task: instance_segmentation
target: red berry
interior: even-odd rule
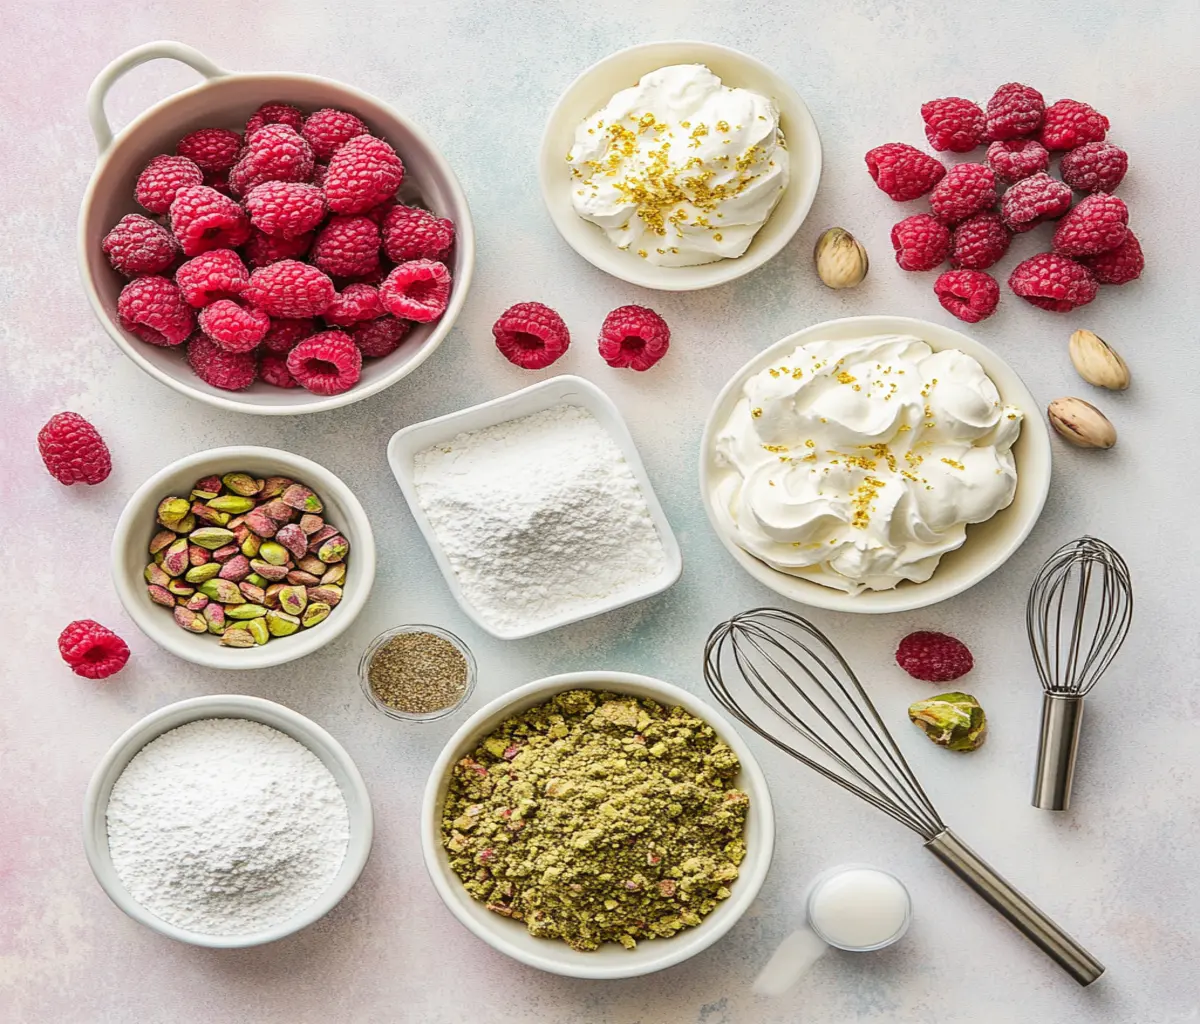
[[[358,322],[379,318],[385,316],[385,311],[379,299],[378,289],[370,284],[360,283],[351,283],[335,296],[334,300],[322,315],[326,323],[331,326],[347,327]]]
[[[324,227],[318,231],[309,256],[312,263],[333,277],[356,278],[369,274],[378,267],[381,241],[379,226],[367,216],[356,215],[352,216],[333,216]]]
[[[349,112],[332,108],[326,108],[315,111],[307,117],[300,132],[309,143],[316,158],[320,160],[327,160],[345,143],[356,136],[369,134],[369,128],[360,118]]]
[[[315,334],[299,343],[287,356],[287,369],[299,384],[315,394],[329,396],[347,391],[359,381],[363,354],[346,333],[338,330],[331,330]]]
[[[326,204],[322,190],[312,185],[296,182],[269,181],[256,186],[245,196],[245,207],[252,224],[267,235],[288,239],[294,239],[315,229],[326,216]]]
[[[1063,181],[1077,191],[1088,192],[1112,192],[1122,181],[1128,166],[1128,157],[1125,151],[1114,145],[1103,142],[1089,142],[1070,150],[1061,159],[1060,169]]]
[[[1103,141],[1109,126],[1109,120],[1086,103],[1070,99],[1061,99],[1046,109],[1041,127],[1040,140],[1048,150],[1068,150],[1089,142]]]
[[[260,309],[244,307],[229,299],[220,299],[205,307],[200,311],[198,319],[201,330],[219,344],[224,350],[235,353],[252,352],[267,333],[271,323],[270,317]]]
[[[243,143],[242,136],[231,130],[220,128],[203,128],[192,132],[180,139],[176,147],[177,154],[190,159],[204,172],[209,173],[226,171],[235,164]]]
[[[999,178],[1009,182],[1015,182],[1048,169],[1050,161],[1049,152],[1035,139],[1016,139],[1005,141],[995,141],[988,146],[986,158],[988,164]]]
[[[288,370],[286,356],[278,354],[268,353],[263,355],[260,361],[259,372],[259,378],[269,385],[281,388],[292,388],[299,387],[298,383]]]
[[[77,413],[63,412],[55,415],[42,427],[37,436],[38,448],[47,470],[61,483],[69,486],[80,482],[92,485],[100,483],[108,477],[111,471],[111,457],[108,447],[94,426]]]
[[[652,309],[636,305],[626,305],[613,310],[604,319],[599,338],[599,353],[608,365],[614,367],[627,367],[644,372],[657,363],[669,350],[670,330],[663,318]]]
[[[946,173],[946,169],[939,161],[909,145],[901,143],[888,143],[870,150],[865,157],[869,173],[880,189],[896,201],[908,201],[918,198],[933,189]]]
[[[251,235],[244,248],[244,255],[247,263],[254,268],[264,267],[276,262],[287,259],[298,259],[307,255],[312,243],[315,233],[311,232],[289,239],[268,235],[257,229],[252,229]]]
[[[419,208],[397,205],[388,210],[382,222],[383,245],[388,258],[396,262],[404,262],[415,259],[425,259],[445,261],[454,242],[455,230],[452,221],[437,217],[428,211]]]
[[[1008,249],[1011,239],[1011,235],[998,214],[989,211],[975,215],[956,226],[952,234],[951,262],[953,266],[974,270],[983,270],[991,266],[1004,256]]]
[[[187,353],[189,364],[200,379],[216,388],[235,391],[248,388],[257,377],[257,363],[254,355],[248,352],[238,353],[226,351],[211,338],[202,333],[196,333],[188,344]]]
[[[362,213],[394,196],[404,178],[404,167],[400,158],[386,141],[367,135],[359,135],[347,141],[331,157],[323,185],[329,207],[334,212],[347,214]]]
[[[569,330],[559,314],[544,304],[536,302],[525,302],[514,305],[501,314],[492,328],[497,348],[513,364],[528,369],[542,369],[552,364],[567,351],[570,343]]]
[[[186,301],[193,307],[203,307],[219,299],[229,299],[240,295],[249,280],[249,274],[237,253],[230,249],[214,249],[192,258],[180,265],[175,275],[175,282],[180,288]]]
[[[447,268],[440,262],[427,260],[416,260],[401,264],[393,269],[379,287],[380,300],[386,311],[397,317],[418,322],[429,322],[437,319],[443,314],[448,304],[451,284],[451,276]]]
[[[250,237],[251,226],[245,213],[236,201],[206,186],[193,185],[180,190],[170,207],[171,229],[186,256],[193,256],[217,248],[237,248]]]
[[[234,194],[245,196],[255,187],[268,181],[307,182],[312,176],[314,162],[311,147],[294,129],[284,123],[268,124],[247,137],[247,144],[238,161],[229,172],[229,184]]]
[[[321,315],[334,299],[335,287],[329,277],[316,267],[294,260],[282,260],[254,270],[243,293],[243,299],[277,318],[301,318]]]
[[[128,661],[130,651],[124,640],[108,628],[91,619],[71,622],[59,635],[58,644],[60,655],[75,674],[92,680],[104,679],[121,670]]]
[[[902,269],[909,271],[925,271],[933,269],[946,260],[950,250],[951,238],[949,229],[935,217],[929,214],[916,214],[901,221],[892,228],[891,235],[897,262]]]
[[[998,198],[994,172],[987,165],[975,163],[962,163],[951,167],[932,192],[929,202],[933,211],[944,223],[954,224],[995,205]]]
[[[934,151],[968,152],[981,145],[985,132],[985,116],[983,110],[974,102],[958,97],[948,97],[927,102],[921,106],[921,115],[925,123],[925,134]]]
[[[232,191],[229,184],[229,170],[215,172],[206,172],[203,184],[219,192],[224,195],[232,196]]]
[[[122,290],[117,300],[117,312],[120,325],[144,341],[157,346],[171,346],[183,343],[193,331],[195,324],[194,314],[177,285],[166,277],[151,275],[131,280]]]
[[[388,316],[362,322],[349,329],[352,339],[365,357],[379,358],[388,355],[397,349],[410,329],[410,323]]]
[[[166,269],[174,261],[177,251],[175,240],[166,229],[159,224],[139,214],[127,214],[109,232],[102,241],[102,248],[114,269],[128,277],[144,274],[154,274]]]
[[[278,101],[273,101],[264,104],[257,109],[246,122],[245,129],[247,139],[261,128],[269,124],[280,124],[288,126],[297,131],[301,130],[304,120],[303,112],[294,106]]]
[[[182,156],[159,155],[153,158],[138,177],[135,187],[135,197],[138,203],[152,213],[161,214],[166,213],[179,192],[187,186],[202,185],[205,175],[194,162]]]
[[[897,663],[911,676],[922,681],[941,683],[958,679],[970,671],[974,664],[971,652],[963,642],[945,633],[929,631],[917,631],[908,635],[900,642],[895,655]]]
[[[1100,284],[1119,285],[1134,280],[1140,276],[1144,268],[1144,257],[1140,244],[1132,231],[1127,231],[1124,240],[1115,248],[1099,255],[1081,258],[1080,262],[1086,266]]]
[[[1000,297],[999,286],[992,276],[980,270],[962,269],[948,271],[940,275],[935,282],[934,291],[943,308],[964,322],[975,323],[987,318],[995,311]]]
[[[1029,231],[1043,221],[1059,217],[1069,209],[1072,198],[1071,188],[1042,171],[1020,181],[1006,191],[1001,201],[1001,213],[1005,223],[1012,231],[1019,233]]]
[[[1037,89],[1014,82],[1000,86],[988,102],[986,109],[986,137],[991,140],[1005,140],[1033,134],[1041,126],[1045,108],[1044,98]]]
[[[272,353],[285,355],[301,341],[316,332],[316,322],[310,318],[299,319],[273,319],[269,329],[261,341],[265,350]]]
[[[1053,237],[1053,251],[1068,256],[1092,256],[1115,249],[1124,239],[1127,233],[1128,211],[1125,203],[1119,198],[1103,193],[1096,193],[1081,200],[1058,224]]]
[[[1053,312],[1068,312],[1093,300],[1098,290],[1097,282],[1088,269],[1080,263],[1058,253],[1041,253],[1018,264],[1011,273],[1008,284],[1014,293],[1036,306]]]

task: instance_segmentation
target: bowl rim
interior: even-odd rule
[[[738,922],[757,897],[772,863],[775,839],[774,809],[768,781],[749,745],[721,712],[697,695],[658,678],[621,671],[589,670],[551,675],[520,686],[493,699],[470,716],[448,740],[431,768],[421,802],[421,843],[426,869],[435,889],[450,912],[468,930],[496,950],[531,967],[562,976],[596,980],[628,978],[653,973],[685,961],[718,941]],[[653,951],[640,959],[635,950],[628,960],[612,965],[588,961],[588,953],[578,953],[579,963],[568,966],[540,954],[530,954],[504,938],[499,917],[484,926],[462,908],[474,902],[446,866],[440,840],[441,799],[449,771],[462,752],[478,741],[490,721],[543,701],[564,690],[587,689],[623,692],[629,687],[644,689],[659,703],[679,705],[707,722],[737,755],[741,764],[738,787],[750,794],[752,811],[758,816],[762,837],[749,848],[732,894],[721,906],[732,908],[723,921],[713,922],[711,918],[663,942],[664,953],[657,953],[658,942],[638,946]],[[564,944],[545,939],[556,947],[568,948]]]
[[[83,843],[88,864],[104,892],[114,904],[132,919],[176,941],[211,948],[242,948],[273,942],[308,926],[328,914],[355,885],[369,857],[374,838],[374,817],[369,792],[357,766],[343,746],[324,728],[295,710],[264,698],[238,694],[216,694],[190,698],[164,705],[130,725],[107,750],[91,775],[84,798],[83,815]],[[343,863],[330,886],[318,900],[272,928],[237,936],[208,935],[174,925],[158,917],[133,898],[116,875],[107,846],[106,811],[112,787],[132,758],[153,740],[179,726],[207,718],[236,718],[258,722],[279,730],[306,747],[325,764],[327,758],[339,765],[350,791],[348,795],[341,779],[336,779],[346,799],[350,823],[350,835]]]
[[[660,291],[689,291],[709,288],[736,280],[766,264],[788,245],[810,212],[818,190],[822,171],[822,148],[818,128],[804,99],[782,76],[765,63],[740,50],[703,40],[671,39],[640,43],[609,54],[580,72],[557,99],[546,120],[537,157],[539,185],[544,205],[558,233],[577,254],[605,273],[631,284]],[[568,203],[557,202],[567,180],[557,181],[553,172],[561,166],[561,141],[568,132],[566,107],[590,86],[592,79],[613,64],[635,57],[644,57],[648,65],[642,74],[671,63],[704,63],[713,58],[750,67],[773,84],[774,99],[791,122],[787,141],[791,152],[804,154],[804,162],[795,159],[788,190],[799,189],[801,198],[775,238],[760,246],[758,234],[743,256],[690,267],[661,267],[614,258],[615,248],[595,226],[582,221]],[[597,96],[591,109],[598,109],[610,96]],[[691,58],[680,57],[680,49],[694,52]],[[588,233],[577,231],[577,221],[590,229]],[[777,205],[767,223],[779,214]],[[576,123],[573,118],[569,126],[571,136]]]
[[[154,473],[132,493],[118,517],[110,547],[110,570],[115,590],[128,615],[147,637],[177,657],[204,667],[231,670],[261,669],[284,664],[312,653],[339,637],[352,623],[366,603],[374,582],[377,557],[372,527],[362,504],[341,478],[314,460],[279,449],[250,444],[207,449],[178,458]],[[149,531],[152,521],[146,516],[162,497],[166,479],[218,460],[227,466],[249,457],[266,459],[279,464],[280,469],[312,486],[318,493],[332,493],[347,515],[347,524],[341,528],[351,536],[354,560],[362,563],[361,587],[356,587],[336,606],[338,614],[329,616],[318,628],[285,638],[287,643],[273,643],[250,649],[221,648],[214,643],[201,642],[216,639],[205,634],[191,634],[177,627],[171,631],[146,626],[149,614],[160,609],[143,601],[144,580],[131,580],[124,564],[129,545],[138,543],[139,531]],[[242,655],[236,659],[224,657],[225,653]]]
[[[463,309],[474,273],[476,243],[473,221],[465,192],[448,161],[422,128],[385,101],[354,86],[322,76],[294,73],[228,71],[168,95],[137,115],[117,133],[96,161],[81,201],[76,230],[76,255],[84,290],[96,318],[119,349],[147,374],[181,394],[214,407],[254,415],[282,416],[315,413],[346,406],[379,393],[415,371],[442,345]],[[265,406],[236,396],[239,392],[209,394],[168,373],[146,358],[128,338],[104,307],[90,268],[92,255],[87,242],[87,222],[102,172],[131,133],[187,96],[223,88],[231,82],[283,83],[299,82],[333,88],[349,96],[351,105],[355,100],[379,108],[399,122],[426,151],[454,205],[462,212],[455,219],[455,248],[461,256],[462,270],[455,277],[449,304],[423,346],[409,360],[374,382],[356,385],[343,393],[308,402]]]
[[[877,614],[911,611],[939,603],[966,591],[1000,568],[1022,545],[1037,523],[1047,499],[1052,473],[1052,450],[1047,426],[1036,412],[1038,405],[1020,375],[994,350],[954,328],[913,317],[884,314],[869,314],[822,321],[787,335],[758,352],[733,373],[715,398],[705,421],[699,452],[699,482],[702,502],[711,529],[738,564],[755,579],[779,595],[808,606],[843,612]],[[776,570],[740,547],[726,534],[714,510],[712,496],[713,471],[711,454],[720,424],[717,416],[751,375],[766,367],[780,352],[819,338],[822,333],[854,327],[861,330],[863,336],[891,333],[915,335],[937,351],[956,346],[977,360],[1001,392],[1001,397],[1026,412],[1021,432],[1029,447],[1018,470],[1017,492],[1034,493],[1033,504],[1008,532],[1008,538],[991,559],[961,574],[961,578],[948,585],[932,587],[942,567],[924,584],[903,584],[894,589],[852,595]],[[1002,389],[997,376],[1009,378]],[[970,545],[970,533],[963,547]]]

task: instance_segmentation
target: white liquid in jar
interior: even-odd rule
[[[885,872],[869,868],[849,868],[818,882],[807,901],[810,925],[827,943],[844,949],[859,950],[875,948],[899,937],[907,927],[911,905],[908,892],[896,878]]]

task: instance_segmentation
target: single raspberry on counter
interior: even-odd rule
[[[1055,230],[1052,247],[1055,252],[1071,257],[1094,256],[1115,249],[1124,239],[1128,230],[1128,210],[1123,200],[1105,193],[1095,193],[1083,199],[1061,219]]]
[[[1039,308],[1057,312],[1067,312],[1091,302],[1096,296],[1098,285],[1090,270],[1077,261],[1056,253],[1041,253],[1018,264],[1011,273],[1008,284],[1013,292]]]
[[[242,306],[229,299],[220,299],[204,307],[200,312],[198,318],[200,329],[228,352],[240,353],[254,351],[269,329],[271,322],[270,317],[260,309]]]
[[[110,451],[96,428],[79,414],[72,412],[63,412],[55,415],[42,427],[37,436],[39,452],[48,471],[61,483],[68,486],[82,482],[90,485],[99,484],[109,476],[112,467]]]
[[[180,190],[170,208],[171,229],[184,254],[191,257],[216,248],[237,248],[250,237],[251,226],[245,212],[236,201],[206,186],[194,185]]]
[[[272,101],[263,104],[254,112],[246,122],[245,129],[247,138],[261,128],[269,124],[280,124],[288,126],[298,132],[302,128],[304,120],[304,113],[295,106],[279,101]]]
[[[925,134],[934,151],[968,152],[979,146],[984,138],[986,122],[984,112],[975,102],[959,97],[949,97],[930,101],[922,105],[920,111],[925,124]]]
[[[981,270],[962,269],[948,271],[940,275],[934,283],[934,291],[940,303],[948,312],[967,323],[976,323],[990,316],[996,310],[1000,297],[999,285],[992,276]]]
[[[609,366],[644,371],[649,369],[665,356],[669,348],[670,330],[664,319],[652,309],[636,305],[626,305],[615,309],[607,315],[602,325],[598,345],[600,355]]]
[[[329,326],[347,327],[359,322],[378,318],[385,315],[385,311],[380,301],[378,289],[370,284],[360,283],[351,283],[335,296],[334,300],[321,316]]]
[[[327,211],[323,192],[313,185],[297,182],[268,181],[256,186],[245,196],[245,207],[252,224],[267,235],[288,239],[294,239],[315,229],[325,217]]]
[[[288,389],[298,387],[298,383],[288,370],[286,356],[281,354],[267,353],[262,356],[259,367],[259,377],[266,383],[275,387]]]
[[[1038,173],[1047,171],[1050,163],[1050,153],[1035,139],[1016,139],[991,143],[987,150],[986,161],[998,177],[1008,182],[1016,182]]]
[[[1033,134],[1041,127],[1045,110],[1044,97],[1037,89],[1014,82],[1000,86],[989,100],[986,107],[986,137],[990,140],[1007,140]]]
[[[989,166],[977,163],[962,163],[951,167],[930,195],[930,204],[934,213],[946,224],[954,224],[995,205],[998,198],[995,175]]]
[[[151,213],[162,215],[167,212],[180,191],[185,187],[203,184],[204,172],[191,160],[181,156],[160,155],[153,158],[138,176],[135,187],[135,197],[137,202]]]
[[[1039,139],[1048,150],[1069,150],[1086,143],[1103,141],[1110,125],[1108,119],[1089,105],[1072,99],[1061,99],[1046,109]]]
[[[887,143],[871,150],[864,156],[869,173],[880,189],[895,201],[908,201],[918,198],[933,189],[941,180],[946,173],[946,168],[935,158],[911,146],[901,143]]]
[[[1061,216],[1071,207],[1072,192],[1069,186],[1041,171],[1018,182],[1006,191],[1001,201],[1001,215],[1010,230],[1019,233],[1031,230],[1041,222]]]
[[[206,173],[226,171],[235,164],[243,143],[242,136],[236,132],[221,128],[201,128],[186,135],[177,143],[176,153],[191,160]]]
[[[244,258],[250,267],[259,268],[287,259],[299,259],[307,255],[316,232],[310,232],[288,239],[268,235],[260,230],[252,228],[251,234],[243,249]]]
[[[362,213],[394,196],[402,183],[404,175],[403,163],[392,147],[384,140],[367,135],[359,135],[344,143],[330,159],[323,186],[330,211],[347,214]]]
[[[903,638],[896,651],[895,657],[898,665],[911,676],[922,681],[939,683],[955,680],[968,673],[973,667],[973,656],[965,644],[956,638],[942,632],[926,631],[916,631]]]
[[[1060,169],[1063,181],[1077,191],[1088,192],[1112,192],[1122,181],[1128,167],[1128,155],[1123,149],[1106,142],[1089,142],[1075,148],[1064,154],[1061,160]]]
[[[299,384],[315,394],[329,396],[348,391],[360,378],[363,354],[347,334],[339,330],[330,330],[315,334],[299,343],[287,356],[287,369]]]
[[[93,620],[87,619],[72,621],[61,633],[58,639],[58,646],[61,657],[75,674],[93,680],[104,679],[120,671],[128,661],[130,652],[126,642],[113,631]]]
[[[350,329],[352,339],[365,357],[380,358],[388,355],[397,349],[409,331],[411,326],[408,322],[389,316],[385,316],[373,320],[361,322]]]
[[[381,238],[378,225],[368,217],[360,215],[334,215],[317,233],[309,255],[310,262],[333,277],[356,278],[372,273],[379,265]]]
[[[1011,235],[998,214],[990,211],[978,214],[958,224],[953,230],[950,259],[953,267],[974,270],[983,270],[991,266],[1004,256],[1010,245]]]
[[[326,310],[335,297],[335,288],[331,279],[318,268],[295,260],[282,260],[254,270],[243,293],[244,300],[263,310],[273,317],[290,319],[318,316]]]
[[[263,348],[268,352],[285,355],[301,341],[316,332],[316,322],[310,318],[298,319],[273,319],[269,328],[262,340]]]
[[[1124,240],[1115,248],[1099,255],[1081,258],[1080,262],[1086,266],[1100,284],[1120,285],[1136,279],[1140,276],[1144,268],[1144,256],[1138,240],[1132,231],[1127,231]]]
[[[559,314],[544,304],[536,302],[523,302],[511,306],[497,319],[492,328],[496,346],[503,356],[517,366],[527,369],[542,369],[552,364],[567,351],[570,343],[569,330]]]
[[[950,230],[935,217],[929,214],[916,214],[901,221],[892,227],[891,238],[898,266],[907,271],[925,271],[933,269],[946,260],[950,250],[951,242]]]
[[[305,120],[300,132],[309,143],[316,158],[320,160],[328,160],[343,145],[352,138],[369,133],[369,128],[360,118],[349,112],[332,108],[323,108],[312,113]]]
[[[311,147],[296,130],[284,123],[266,125],[247,138],[247,144],[237,162],[229,172],[230,187],[236,195],[245,196],[255,187],[268,181],[307,182],[312,176],[314,162]]]
[[[426,260],[416,260],[400,264],[391,271],[379,287],[380,300],[386,311],[397,317],[423,323],[435,320],[443,314],[448,304],[451,285],[451,277],[448,269],[441,262]]]
[[[249,275],[239,255],[233,249],[214,249],[188,260],[180,265],[175,274],[175,282],[180,288],[186,301],[193,307],[203,307],[219,299],[229,299],[240,295],[248,282]]]
[[[445,261],[455,240],[455,229],[452,221],[437,217],[428,211],[414,207],[395,205],[386,214],[382,222],[383,245],[388,258],[396,262],[403,262],[415,259],[425,259]]]
[[[211,386],[225,390],[237,391],[247,389],[257,377],[257,361],[253,353],[238,353],[226,351],[211,338],[202,333],[196,333],[188,343],[187,354],[189,364],[200,379]]]
[[[185,342],[195,327],[195,315],[178,286],[168,278],[156,274],[133,279],[122,289],[117,302],[117,314],[121,326],[144,341],[157,346],[173,346]]]
[[[108,233],[102,241],[102,249],[113,268],[125,276],[132,277],[143,274],[154,274],[166,269],[174,260],[178,250],[175,240],[163,226],[139,214],[127,214]]]

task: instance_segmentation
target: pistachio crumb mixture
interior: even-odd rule
[[[399,711],[410,714],[429,714],[449,707],[459,700],[467,683],[468,669],[466,658],[452,643],[432,633],[420,631],[400,633],[386,641],[371,657],[367,675],[371,690],[382,703]]]
[[[679,707],[669,709],[651,700],[607,692],[572,689],[507,720],[454,768],[443,812],[442,839],[452,866],[471,895],[497,914],[523,921],[534,936],[560,939],[576,950],[593,950],[611,940],[633,949],[639,939],[667,937],[696,924],[727,897],[746,851],[743,835],[749,797],[731,785],[741,766],[736,755],[707,724]]]

